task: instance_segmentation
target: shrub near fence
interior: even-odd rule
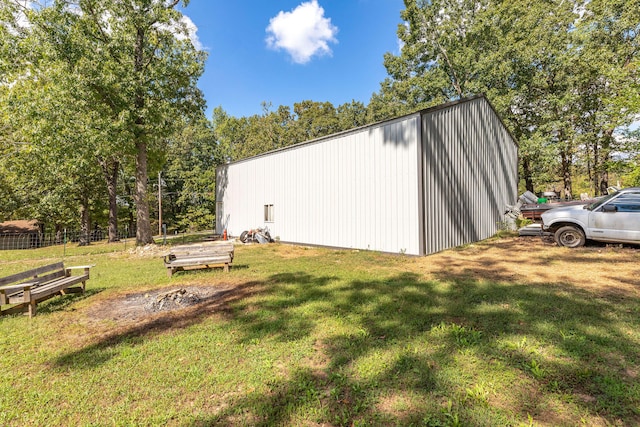
[[[82,236],[82,232],[73,230],[72,231],[60,232],[56,233],[52,232],[44,233],[4,233],[0,234],[0,250],[9,250],[38,248],[64,244],[71,242],[79,242]],[[88,234],[86,240],[92,242],[98,242],[108,239],[108,234],[100,230],[95,230]],[[133,236],[129,234],[127,230],[119,230],[117,234],[118,239],[125,239]]]

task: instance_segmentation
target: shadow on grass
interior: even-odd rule
[[[64,310],[76,302],[86,299],[103,292],[106,289],[101,287],[99,288],[92,287],[85,289],[85,293],[71,293],[54,297],[37,305],[37,313],[45,314],[46,313],[52,313],[58,311]]]
[[[91,287],[93,288],[86,289],[84,293],[79,292],[77,293],[70,293],[63,295],[57,295],[47,300],[38,303],[36,309],[36,315],[50,314],[58,311],[62,311],[67,309],[76,302],[89,298],[104,291],[106,288],[99,288]],[[17,312],[11,315],[21,316],[28,312],[26,307],[22,312]]]
[[[311,421],[338,425],[369,424],[378,425],[392,424],[449,425],[458,421],[465,425],[504,425],[527,419],[527,414],[545,412],[548,395],[570,400],[594,417],[603,417],[612,423],[640,421],[638,410],[640,389],[634,385],[637,372],[629,370],[629,364],[635,367],[640,357],[637,346],[616,323],[618,313],[638,309],[638,300],[611,301],[563,284],[543,285],[487,283],[466,277],[441,277],[448,283],[424,281],[416,274],[404,273],[385,279],[352,282],[330,286],[333,277],[314,277],[301,273],[272,276],[271,299],[258,308],[281,320],[269,325],[242,311],[236,320],[244,326],[242,339],[279,339],[284,341],[298,339],[325,319],[347,315],[355,332],[328,337],[320,344],[328,362],[320,369],[301,367],[285,380],[271,384],[267,393],[253,393],[237,400],[215,416],[197,421],[193,425],[223,425],[248,423],[254,425],[286,425],[302,412],[313,415]],[[476,398],[463,382],[447,373],[459,367],[458,358],[469,354],[488,366],[500,364],[537,392],[513,399],[514,407],[489,411],[486,397]],[[380,408],[379,397],[402,396],[408,393],[426,400],[419,408],[390,412]],[[381,363],[372,376],[354,375],[355,366],[367,358],[390,353],[395,355],[389,363]],[[322,316],[317,312],[305,317],[295,308],[323,302]],[[640,326],[638,319],[629,314],[626,322],[636,328]],[[567,422],[546,413],[546,422]],[[461,373],[462,377],[476,375],[470,371]],[[499,390],[498,394],[510,394],[510,390]],[[480,375],[490,376],[490,370]]]
[[[331,301],[331,290],[326,287],[337,278],[329,276],[316,277],[300,272],[297,273],[282,273],[271,276],[267,282],[271,294],[278,297],[266,301],[260,306],[260,310],[247,311],[245,303],[241,302],[237,305],[238,319],[244,327],[242,336],[238,341],[245,344],[268,336],[275,337],[272,333],[276,330],[275,339],[282,342],[286,342],[303,338],[311,333],[315,323],[313,316],[302,316],[293,314],[292,310],[303,305],[317,301]]]
[[[186,328],[203,320],[213,311],[223,311],[236,326],[238,344],[275,341],[292,342],[313,337],[327,323],[341,321],[349,330],[320,336],[314,352],[322,354],[324,362],[316,366],[297,365],[290,368],[285,378],[271,381],[265,391],[252,391],[231,401],[217,413],[197,418],[192,425],[295,425],[301,415],[306,421],[336,425],[364,424],[369,425],[504,425],[521,423],[530,414],[544,414],[544,424],[566,424],[568,420],[551,418],[547,397],[570,402],[595,418],[602,417],[609,423],[635,424],[639,421],[640,388],[634,383],[640,358],[637,344],[625,328],[639,329],[639,298],[596,297],[592,294],[563,283],[537,284],[510,284],[511,274],[486,259],[483,264],[496,280],[476,279],[472,270],[453,275],[444,266],[431,282],[412,272],[349,281],[334,273],[314,275],[302,272],[276,274],[263,281],[246,283],[221,299],[204,303],[194,308],[161,316],[111,335],[93,345],[58,358],[57,366],[87,369],[103,364],[118,353],[116,345],[137,345],[165,331]],[[513,384],[513,390],[524,390],[516,397],[509,388],[486,392],[473,388],[474,377],[490,378],[502,369],[524,385]],[[364,360],[385,358],[389,360],[375,362],[366,374],[356,372]],[[508,400],[492,410],[487,409],[494,393]],[[421,404],[398,407],[406,395],[417,397]],[[478,372],[459,362],[462,357],[474,358]],[[497,378],[498,385],[510,379]],[[450,373],[460,370],[459,376]]]

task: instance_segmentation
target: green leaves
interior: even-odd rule
[[[215,205],[216,167],[222,160],[218,155],[212,127],[203,115],[198,119],[185,123],[182,131],[170,140],[167,152],[167,161],[165,167],[163,194],[163,203],[164,209],[163,216],[168,224],[175,224],[179,230],[193,230],[210,229],[214,223]]]
[[[196,83],[203,71],[205,54],[195,49],[181,20],[182,16],[175,8],[179,1],[166,2],[139,0],[129,2],[85,0],[78,2],[62,0],[32,8],[11,0],[1,0],[0,21],[12,23],[0,26],[3,37],[0,46],[3,56],[0,68],[9,72],[4,79],[10,84],[0,85],[0,94],[3,98],[3,126],[10,126],[11,139],[26,140],[24,155],[14,159],[26,173],[26,177],[48,191],[65,190],[68,200],[86,200],[88,194],[97,199],[105,199],[105,184],[114,186],[119,172],[113,165],[135,165],[139,241],[146,243],[151,239],[146,192],[147,163],[156,164],[163,161],[168,136],[177,131],[184,118],[201,115],[205,103]],[[109,193],[113,210],[116,194]]]
[[[279,106],[276,111],[271,111],[271,104],[263,102],[263,114],[238,118],[229,116],[221,107],[215,108],[212,120],[216,139],[224,160],[238,160],[262,153],[335,133],[341,131],[364,125],[369,121],[366,107],[362,103],[354,101],[343,104],[336,108],[329,102],[318,102],[306,100],[293,104],[293,114],[288,106]]]
[[[390,78],[383,82],[379,93],[374,95],[369,107],[377,117],[384,118],[477,93],[486,94],[520,143],[524,175],[528,190],[554,183],[560,178],[567,194],[572,194],[572,173],[590,174],[596,190],[605,179],[611,153],[616,150],[613,131],[628,122],[640,109],[638,61],[639,3],[616,0],[599,0],[585,3],[558,1],[525,2],[514,0],[504,2],[453,0],[406,0],[398,35],[403,44],[400,55],[385,54],[385,62]]]

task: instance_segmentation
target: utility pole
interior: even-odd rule
[[[162,189],[161,180],[161,172],[158,172],[158,231],[158,235],[162,235],[162,194],[161,187]]]

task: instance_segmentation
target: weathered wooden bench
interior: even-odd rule
[[[28,311],[30,318],[36,314],[36,305],[40,302],[56,296],[71,293],[84,292],[86,283],[89,278],[90,265],[82,266],[64,267],[64,262],[58,262],[5,277],[0,278],[0,315],[22,311]],[[82,269],[84,273],[72,275],[71,270]],[[12,305],[5,309],[1,308],[7,305]]]
[[[205,268],[222,267],[226,273],[232,264],[234,255],[234,248],[233,243],[227,242],[223,243],[215,242],[177,246],[171,248],[169,254],[164,257],[164,262],[169,278],[177,271],[200,268]]]

